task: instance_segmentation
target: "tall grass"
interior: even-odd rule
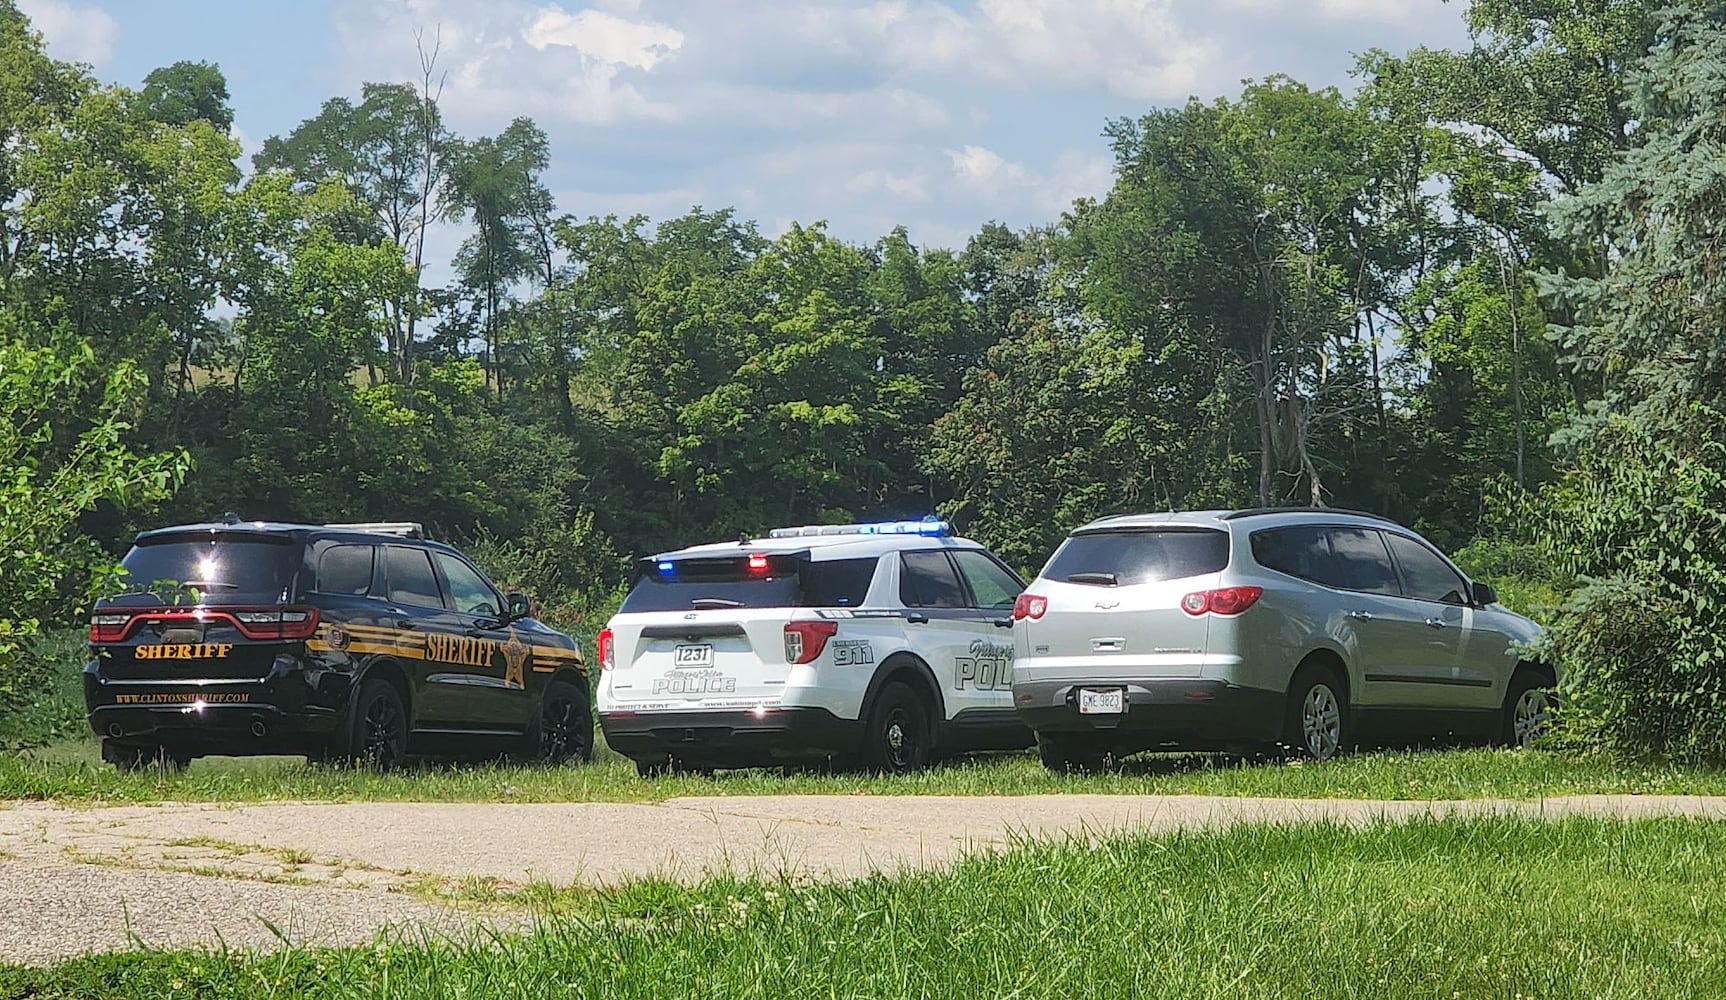
[[[147,952],[80,959],[49,970],[0,970],[0,997],[144,996],[262,997],[870,997],[983,998],[988,997],[1657,998],[1726,996],[1726,883],[1717,877],[1726,856],[1726,824],[1677,821],[1425,820],[1353,830],[1335,826],[1239,827],[1223,831],[1112,838],[1097,845],[1028,842],[1000,855],[971,857],[945,872],[917,872],[828,885],[718,879],[688,887],[648,881],[597,894],[581,913],[543,919],[532,932],[437,939],[411,933],[385,936],[369,947],[334,950],[291,948],[278,954]]]
[[[293,758],[201,758],[183,773],[120,774],[96,760],[93,744],[81,743],[27,755],[0,755],[0,799],[47,799],[70,802],[342,800],[555,802],[568,801],[651,801],[690,795],[824,794],[915,795],[1015,795],[1076,792],[1116,794],[1187,794],[1394,799],[1530,798],[1581,793],[1726,794],[1726,771],[1659,764],[1620,764],[1604,758],[1567,756],[1543,751],[1467,750],[1370,752],[1316,765],[1187,754],[1130,758],[1118,772],[1087,776],[1053,775],[1027,753],[964,758],[909,776],[752,770],[641,780],[627,760],[602,749],[594,765],[547,768],[490,764],[430,767],[382,776],[348,769],[312,768]]]

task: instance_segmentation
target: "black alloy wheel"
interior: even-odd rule
[[[572,683],[559,680],[549,684],[542,698],[540,709],[534,728],[534,756],[540,762],[551,765],[561,764],[573,759],[583,763],[591,761],[593,750],[593,724],[585,692]]]
[[[383,680],[373,679],[363,683],[356,708],[355,723],[352,739],[351,756],[361,766],[378,773],[395,770],[406,762],[408,718],[400,696],[394,686]]]

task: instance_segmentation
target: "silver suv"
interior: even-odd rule
[[[1545,727],[1553,670],[1520,652],[1541,630],[1534,622],[1499,605],[1492,587],[1471,581],[1416,532],[1374,515],[1315,508],[1268,508],[1115,516],[1074,530],[1014,606],[1014,702],[1021,717],[1035,730],[1044,765],[1056,770],[1098,768],[1109,758],[1152,749],[1232,749],[1281,743],[1308,757],[1325,760],[1367,736],[1448,735],[1525,745]]]

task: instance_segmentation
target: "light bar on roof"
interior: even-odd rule
[[[932,537],[943,537],[952,535],[951,524],[932,515],[920,520],[907,520],[849,524],[796,526],[771,529],[769,538],[784,538],[847,535],[914,535]]]
[[[425,537],[423,526],[416,522],[363,522],[359,523],[334,523],[322,525],[326,528],[390,535],[412,539],[421,539]]]

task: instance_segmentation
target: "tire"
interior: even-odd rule
[[[1112,762],[1113,756],[1103,744],[1093,738],[1071,735],[1058,736],[1039,733],[1036,737],[1039,756],[1044,767],[1053,772],[1063,774],[1091,774],[1104,772]]]
[[[894,680],[880,690],[868,717],[863,754],[866,765],[873,770],[884,773],[908,773],[928,767],[934,743],[934,737],[930,711],[909,685]]]
[[[537,712],[527,734],[526,752],[530,759],[542,764],[559,765],[573,759],[581,763],[591,762],[594,745],[593,722],[585,689],[565,680],[553,680],[545,689]]]
[[[119,744],[109,739],[102,742],[102,758],[113,765],[119,773],[134,773],[160,769],[163,773],[176,774],[184,771],[192,758],[188,754],[176,753],[158,745]]]
[[[1341,694],[1342,686],[1334,670],[1324,666],[1307,666],[1298,671],[1289,691],[1284,732],[1284,744],[1300,758],[1320,761],[1332,759],[1350,747],[1351,723],[1346,703]]]
[[[1550,710],[1554,702],[1549,689],[1555,684],[1551,676],[1536,670],[1520,670],[1512,677],[1502,710],[1501,743],[1512,748],[1528,748],[1550,728]]]
[[[367,679],[360,687],[358,697],[354,705],[346,757],[358,765],[374,772],[383,773],[398,769],[405,764],[408,718],[400,695],[392,684],[380,679]]]

